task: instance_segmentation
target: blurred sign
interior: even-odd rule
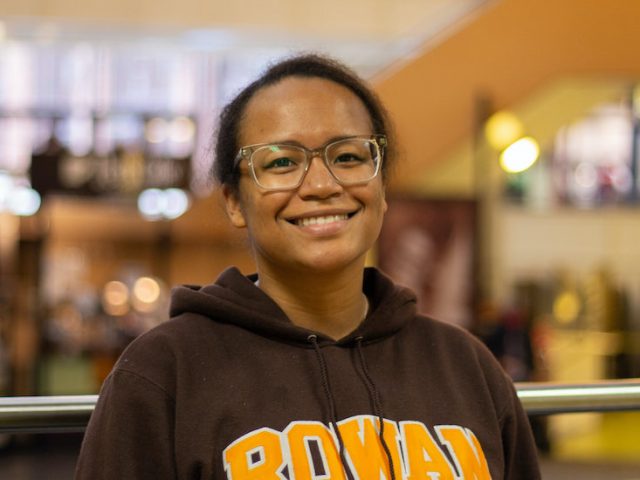
[[[171,187],[188,188],[190,173],[190,157],[176,158],[143,155],[139,150],[120,150],[111,155],[104,157],[89,155],[80,157],[72,155],[61,149],[57,149],[36,155],[32,158],[31,169],[31,180],[33,188],[44,196],[50,193],[61,193],[74,195],[107,196],[120,195],[133,196],[148,188],[167,188]]]

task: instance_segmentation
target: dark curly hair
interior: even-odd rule
[[[240,175],[238,169],[234,167],[234,160],[241,146],[238,139],[241,125],[247,105],[256,93],[266,87],[277,83],[287,77],[295,76],[302,77],[316,77],[330,80],[347,88],[362,101],[370,116],[374,133],[384,134],[389,138],[385,153],[385,160],[382,165],[382,177],[386,181],[393,160],[394,142],[391,124],[385,109],[377,96],[357,74],[347,67],[334,59],[316,54],[305,54],[288,58],[272,65],[257,79],[242,90],[221,112],[215,142],[215,159],[211,171],[214,180],[220,185],[226,185],[237,192]]]

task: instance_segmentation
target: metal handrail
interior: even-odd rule
[[[32,396],[0,397],[0,433],[19,433],[23,432],[44,433],[80,432],[84,430],[98,399],[98,395],[76,395],[74,396]]]
[[[531,415],[548,415],[564,413],[597,412],[604,412],[630,410],[640,410],[640,378],[621,380],[610,380],[581,384],[541,383],[537,382],[516,384],[518,396],[527,413]]]
[[[584,384],[537,383],[517,383],[516,387],[518,395],[527,413],[531,415],[550,415],[564,413],[620,411],[625,410],[640,410],[640,378],[625,380],[610,380]],[[0,397],[0,433],[9,433],[32,432],[37,433],[76,432],[83,431],[98,399],[97,395]]]

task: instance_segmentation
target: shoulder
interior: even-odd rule
[[[198,339],[211,328],[213,322],[209,319],[203,316],[192,314],[183,314],[167,321],[151,329],[134,339],[123,352],[121,359],[129,361],[144,358],[148,355],[157,353],[160,351],[167,353],[185,347],[193,341]]]
[[[458,326],[417,314],[406,330],[405,337],[415,339],[414,348],[422,348],[428,363],[446,373],[448,378],[455,379],[478,388],[486,388],[488,392],[494,399],[498,411],[504,407],[506,398],[513,394],[513,383],[495,357],[489,350],[478,338],[468,331]]]
[[[212,335],[213,322],[203,316],[186,314],[173,318],[141,335],[132,341],[124,350],[113,369],[112,374],[118,376],[144,379],[168,391],[174,391],[177,373],[189,353],[200,350],[199,345],[208,340]]]
[[[486,347],[477,337],[467,330],[457,325],[434,319],[423,315],[417,314],[414,319],[408,326],[409,332],[414,335],[418,334],[427,339],[431,343],[444,349],[460,349],[467,350],[483,357],[488,355],[492,358],[495,358]]]
[[[501,375],[505,374],[495,357],[480,339],[467,330],[459,326],[420,315],[417,315],[412,325],[414,333],[420,331],[438,355],[447,358],[451,356],[458,359],[458,363],[464,361],[477,363],[480,368],[492,371],[496,370]]]

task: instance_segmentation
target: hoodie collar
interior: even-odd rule
[[[293,324],[286,315],[272,299],[255,285],[256,274],[244,276],[237,268],[233,267],[224,271],[213,284],[202,287],[192,286],[181,286],[173,289],[170,310],[171,317],[189,313],[203,315],[216,322],[234,325],[277,340],[302,346],[309,348],[308,338],[310,334],[316,334],[319,345],[330,344],[346,345],[353,343],[356,338],[361,338],[364,343],[370,343],[392,335],[402,328],[416,315],[416,299],[414,294],[407,289],[396,285],[385,275],[374,268],[366,268],[364,272],[363,290],[369,301],[370,307],[367,317],[352,333],[337,341],[321,334]]]

